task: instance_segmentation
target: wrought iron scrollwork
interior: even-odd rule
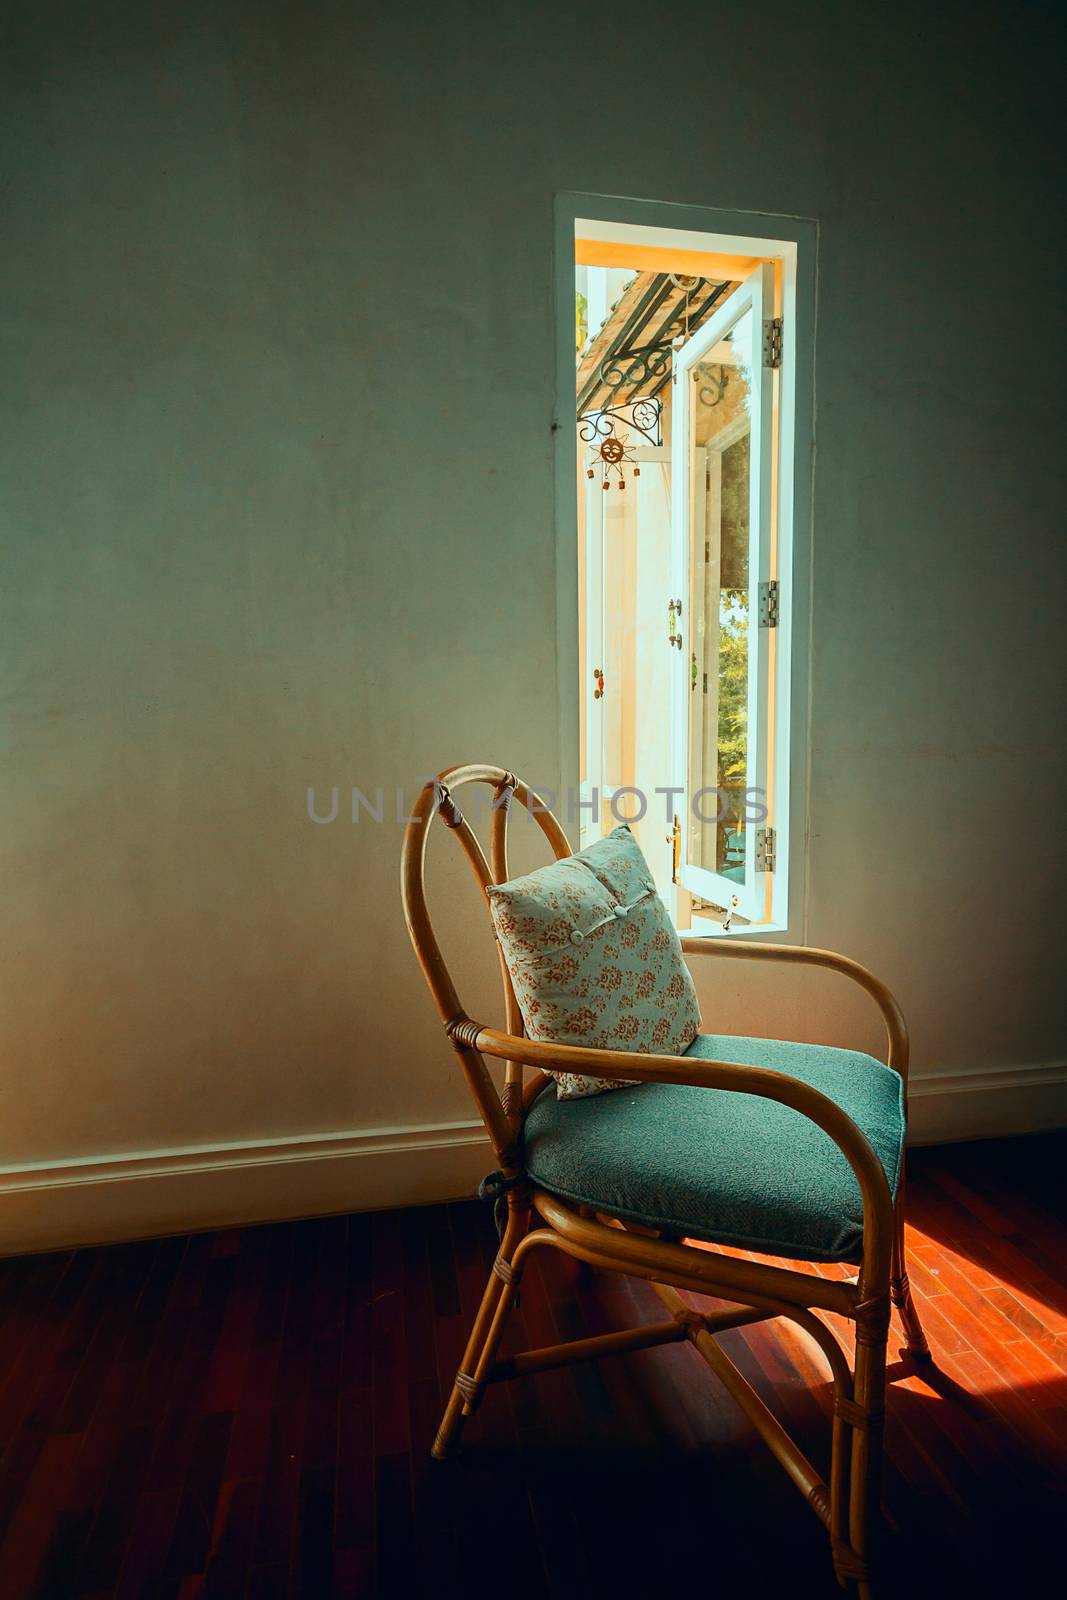
[[[661,401],[648,398],[639,398],[615,407],[598,408],[578,416],[579,437],[583,443],[593,444],[614,436],[620,424],[639,432],[653,446],[661,446],[663,441],[660,430],[662,407]]]
[[[727,367],[721,364],[716,367],[705,363],[697,363],[694,369],[694,373],[701,385],[698,391],[698,399],[701,404],[710,407],[716,406],[722,399],[729,380],[729,372]]]
[[[668,342],[621,351],[607,358],[600,364],[599,375],[601,382],[612,396],[625,388],[643,387],[654,383],[663,377],[670,369],[672,348]]]
[[[684,275],[664,273],[651,275],[627,301],[624,319],[610,337],[610,346],[590,371],[581,363],[576,409],[580,418],[594,409],[598,397],[604,400],[604,408],[612,408],[628,391],[632,400],[638,393],[653,398],[671,383],[673,345],[691,336],[700,327],[715,306],[728,291],[731,283]]]

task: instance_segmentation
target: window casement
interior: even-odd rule
[[[577,430],[581,842],[629,820],[679,928],[714,935],[788,929],[791,774],[795,755],[791,715],[797,346],[796,317],[797,241],[679,230],[574,214],[570,218],[574,236]]]
[[[681,668],[673,673],[671,704],[671,783],[688,801],[679,807],[677,884],[701,901],[728,908],[748,922],[763,921],[771,856],[767,852],[771,609],[759,604],[772,579],[772,465],[774,434],[774,353],[763,327],[773,320],[773,268],[763,264],[747,277],[700,329],[674,353],[672,380],[672,579],[680,599]]]

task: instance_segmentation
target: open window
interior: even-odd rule
[[[796,352],[790,341],[796,301],[797,245],[791,241],[698,233],[574,217],[581,783],[581,843],[630,822],[679,929],[714,935],[786,928],[791,748],[790,662]]]
[[[773,855],[768,849],[769,644],[776,596],[771,587],[772,518],[773,379],[776,359],[773,267],[763,264],[750,274],[690,339],[674,352],[672,470],[673,496],[672,561],[677,612],[676,631],[685,670],[675,672],[672,698],[671,785],[681,790],[687,803],[679,807],[678,883],[701,901],[725,907],[750,922],[761,920]]]

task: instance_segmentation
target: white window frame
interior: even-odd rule
[[[809,787],[810,597],[814,439],[815,298],[818,228],[814,220],[565,192],[556,198],[557,384],[556,389],[557,676],[561,792],[578,795],[579,721],[577,535],[577,440],[574,422],[574,238],[734,255],[771,261],[776,267],[776,313],[783,321],[774,482],[776,521],[773,575],[779,583],[779,623],[770,642],[775,686],[768,781],[773,814],[775,858],[767,919],[748,927],[734,924],[727,933],[713,921],[687,929],[690,935],[764,938],[773,933],[784,942],[804,941],[807,927],[807,800]]]
[[[747,430],[751,441],[749,488],[749,586],[747,748],[746,791],[763,796],[768,788],[768,701],[770,629],[759,626],[760,586],[770,578],[772,527],[772,457],[775,445],[773,371],[762,362],[762,328],[774,311],[774,270],[768,263],[757,267],[674,355],[672,424],[673,586],[686,599],[681,622],[683,666],[697,645],[692,632],[696,615],[694,566],[703,542],[707,468],[732,439],[716,440],[697,453],[691,444],[691,385],[695,367],[747,315],[751,315],[754,359],[751,375],[748,413],[731,432],[734,439]],[[757,857],[758,824],[750,823],[744,828],[744,880],[739,884],[688,860],[694,817],[689,805],[679,807],[680,831],[678,882],[682,888],[714,904],[735,908],[746,920],[764,923],[769,873],[759,868]],[[686,785],[691,769],[690,680],[688,671],[673,674],[671,785]]]

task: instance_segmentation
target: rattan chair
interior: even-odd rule
[[[740,1405],[829,1532],[834,1567],[841,1586],[871,1595],[872,1529],[877,1508],[891,1300],[899,1312],[908,1356],[928,1359],[929,1351],[910,1291],[904,1255],[902,1167],[894,1199],[883,1166],[858,1125],[827,1095],[787,1073],[731,1062],[560,1046],[528,1040],[502,960],[508,1032],[482,1025],[464,1012],[432,929],[424,891],[425,847],[434,814],[455,833],[482,888],[507,880],[507,825],[511,804],[522,805],[535,817],[557,859],[572,853],[560,823],[525,784],[500,767],[471,764],[450,768],[421,791],[403,840],[402,887],[408,929],[428,984],[496,1153],[507,1213],[499,1250],[432,1450],[437,1459],[446,1458],[489,1383],[598,1356],[689,1339]],[[764,1098],[800,1113],[829,1135],[852,1167],[862,1199],[862,1254],[855,1281],[828,1278],[633,1231],[617,1218],[573,1204],[531,1181],[523,1166],[523,1123],[532,1105],[551,1082],[544,1068],[651,1083],[686,1085]],[[593,1266],[649,1280],[671,1315],[668,1321],[497,1359],[497,1352],[527,1258],[535,1247],[555,1248]],[[816,1341],[831,1369],[833,1396],[831,1478],[827,1484],[719,1345],[716,1333],[776,1317],[790,1318]],[[899,1007],[885,986],[859,964],[834,953],[808,947],[683,938],[686,957],[806,964],[835,970],[867,991],[882,1014],[888,1038],[888,1066],[906,1082],[909,1040]],[[492,792],[489,861],[454,796],[468,784],[487,785]],[[855,1322],[856,1342],[852,1369],[842,1346],[818,1311],[839,1313]],[[699,1313],[684,1300],[680,1290],[725,1300],[728,1307]],[[505,1062],[501,1093],[485,1062],[488,1056]]]

